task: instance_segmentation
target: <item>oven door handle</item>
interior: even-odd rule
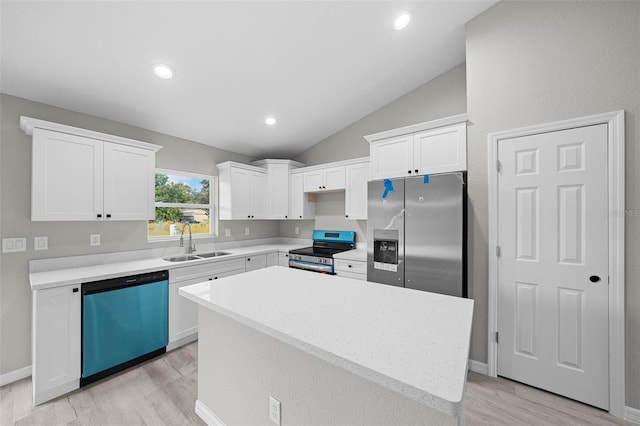
[[[320,264],[302,261],[294,260],[289,260],[289,266],[293,268],[310,270],[315,271],[322,272],[326,272],[333,273],[333,266],[328,264]]]

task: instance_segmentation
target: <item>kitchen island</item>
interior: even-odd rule
[[[281,401],[281,424],[464,424],[464,397],[473,306],[470,300],[275,266],[231,277],[181,288],[180,294],[199,304],[199,361],[197,414],[209,424],[269,424],[269,396]]]

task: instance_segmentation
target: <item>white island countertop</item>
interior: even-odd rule
[[[472,320],[473,304],[471,300],[276,266],[225,278],[212,282],[206,282],[180,288],[179,294],[203,306],[275,338],[312,355],[430,407],[453,416],[462,416]]]

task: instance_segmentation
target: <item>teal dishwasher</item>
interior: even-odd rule
[[[168,341],[168,271],[155,272],[82,284],[82,371],[80,385],[83,386],[166,352]]]

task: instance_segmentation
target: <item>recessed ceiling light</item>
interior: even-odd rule
[[[265,124],[271,126],[276,124],[276,119],[273,117],[267,117],[265,120]]]
[[[164,79],[168,79],[172,78],[175,74],[175,73],[174,69],[169,66],[165,64],[154,64],[153,66],[153,70],[157,77]]]
[[[404,11],[406,12],[402,12],[395,20],[394,23],[394,27],[396,30],[400,30],[405,28],[409,23],[411,19],[411,13],[408,11]]]

